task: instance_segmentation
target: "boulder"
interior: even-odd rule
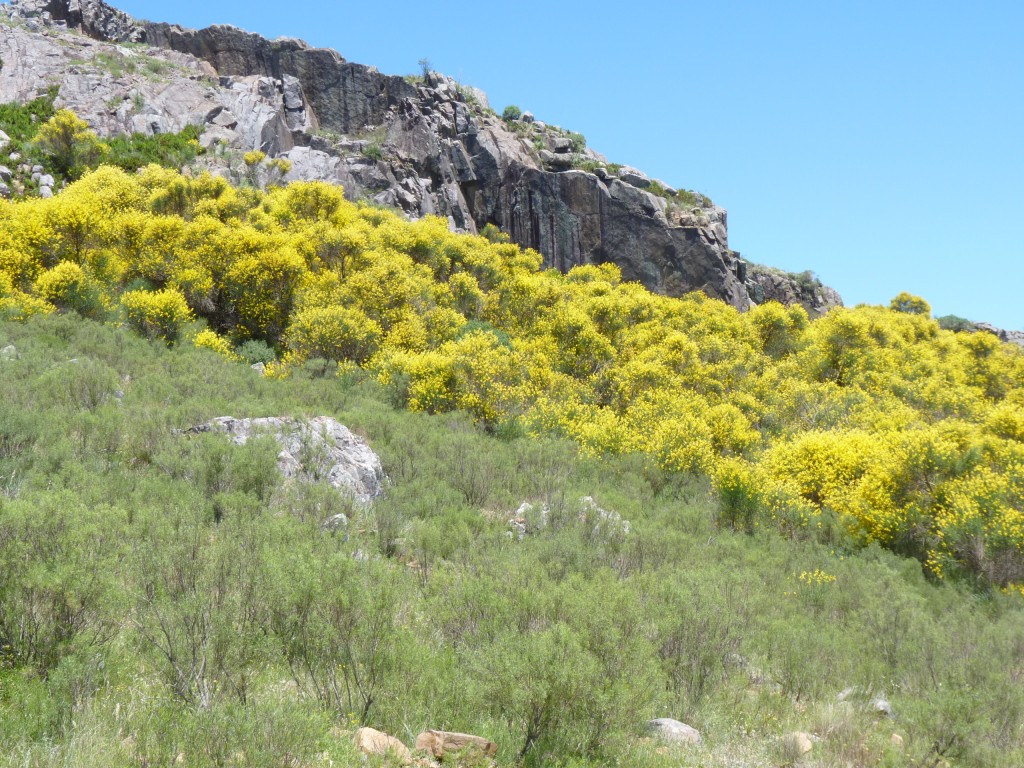
[[[647,189],[651,184],[651,180],[647,175],[637,169],[628,166],[624,166],[619,170],[618,177],[624,182],[638,188]]]
[[[572,143],[570,139],[562,137],[553,139],[552,144],[552,148],[555,153],[561,154],[570,152],[572,148]]]
[[[39,189],[39,195],[41,198],[48,199],[53,196],[53,192],[51,187],[47,186],[41,186]]]
[[[572,166],[572,159],[571,155],[565,154],[557,154],[547,150],[540,150],[539,154],[541,159],[545,166],[549,166],[554,168],[567,169]]]
[[[698,730],[677,720],[669,718],[657,718],[647,722],[647,728],[650,733],[661,740],[677,744],[700,744],[702,739]]]
[[[250,439],[261,436],[271,436],[282,446],[276,464],[286,478],[307,482],[325,481],[360,503],[369,504],[382,493],[388,481],[379,458],[363,440],[333,418],[322,416],[304,420],[284,417],[248,418],[238,419],[226,415],[190,429],[189,433],[217,432],[226,434],[236,444],[244,444]]]
[[[486,756],[493,757],[497,752],[497,744],[481,737],[468,734],[433,730],[428,730],[419,734],[415,743],[415,750],[420,751],[426,751],[438,759],[443,759],[445,755],[466,750],[473,750],[481,752]]]
[[[6,182],[10,182],[12,178],[12,172],[7,166],[0,165],[0,181]]]
[[[410,765],[412,761],[411,751],[398,739],[386,733],[367,727],[362,727],[355,732],[355,745],[366,755],[391,755],[398,759],[403,765]]]

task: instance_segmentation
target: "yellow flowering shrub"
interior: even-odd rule
[[[174,289],[165,289],[156,291],[135,290],[124,293],[121,299],[129,324],[143,335],[152,340],[162,340],[169,344],[175,343],[179,338],[184,325],[192,320],[193,316],[183,295]]]
[[[204,329],[192,337],[192,342],[195,347],[209,349],[232,361],[240,361],[241,357],[233,350],[229,341],[212,330]]]

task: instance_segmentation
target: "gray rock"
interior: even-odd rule
[[[0,129],[0,151],[7,147],[10,142],[10,137],[4,132]]]
[[[565,154],[556,154],[547,150],[541,150],[539,154],[543,163],[554,168],[567,169],[571,167],[572,163],[572,159],[571,155]]]
[[[42,177],[41,172],[37,171],[33,171],[30,178],[33,183],[39,183]]]
[[[41,186],[53,187],[55,183],[54,177],[48,174],[44,174],[39,177],[38,182]]]
[[[388,480],[378,457],[363,440],[332,418],[321,416],[306,420],[278,417],[236,419],[232,417],[219,417],[189,430],[194,433],[207,432],[219,432],[227,434],[233,442],[240,445],[255,437],[266,435],[274,438],[282,446],[278,459],[278,467],[286,478],[307,482],[325,481],[360,503],[368,504],[382,494]]]
[[[552,148],[555,153],[567,153],[571,151],[572,147],[572,142],[567,138],[555,138],[552,142]]]
[[[53,197],[53,191],[51,187],[45,186],[41,186],[39,189],[39,195],[41,198],[48,199]]]
[[[688,725],[677,720],[669,718],[659,718],[648,721],[647,728],[652,735],[665,741],[677,744],[700,744],[702,740],[699,731]]]
[[[6,182],[10,182],[12,178],[12,172],[8,167],[0,165],[0,181]]]
[[[0,181],[0,197],[6,198],[10,198],[11,194],[10,188],[5,182]]]
[[[259,375],[263,375],[265,373],[266,367],[263,362],[257,362],[250,366],[252,370],[256,371]]]
[[[18,152],[11,152],[8,157],[11,162],[18,162],[23,156]]]
[[[0,349],[0,360],[7,361],[17,359],[19,355],[15,346],[13,345],[7,345]]]
[[[525,123],[535,123],[535,115],[531,112],[527,111],[522,113],[520,120]]]
[[[649,187],[651,182],[647,175],[637,169],[627,166],[623,166],[618,173],[619,179],[632,186],[645,189]]]
[[[37,164],[30,167],[33,174],[33,181],[37,180],[34,174],[42,174],[45,170],[43,166]]]
[[[787,306],[798,304],[804,307],[810,317],[814,318],[823,315],[833,308],[843,306],[843,298],[833,289],[824,285],[809,273],[796,274],[757,265],[745,265],[743,272],[750,297],[754,303],[761,304],[770,301],[776,301]]]

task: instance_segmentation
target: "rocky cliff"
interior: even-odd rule
[[[59,102],[84,118],[100,133],[177,131],[189,123],[203,126],[204,161],[216,172],[229,172],[244,151],[256,149],[291,162],[286,179],[320,179],[343,185],[347,196],[399,208],[409,216],[445,216],[454,230],[477,232],[487,225],[497,226],[519,244],[540,251],[549,265],[564,271],[579,264],[616,262],[626,278],[671,296],[698,289],[741,308],[770,299],[802,303],[814,316],[842,302],[833,290],[806,296],[793,276],[773,272],[772,280],[754,279],[745,262],[728,245],[726,211],[699,194],[678,191],[631,168],[615,165],[584,145],[581,136],[540,122],[528,114],[506,122],[489,109],[485,95],[434,72],[407,78],[385,75],[370,67],[346,61],[339,53],[287,38],[272,40],[223,24],[197,31],[170,24],[137,21],[98,0],[13,0],[0,18],[0,101],[26,100],[51,85],[59,85]]]

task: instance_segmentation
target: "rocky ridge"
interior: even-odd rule
[[[831,288],[806,294],[792,275],[775,272],[770,280],[755,276],[740,255],[728,247],[727,212],[700,194],[679,192],[637,170],[614,164],[585,146],[581,136],[541,122],[528,113],[506,121],[489,109],[485,95],[436,72],[408,78],[391,76],[289,37],[272,40],[223,24],[196,31],[172,24],[138,21],[98,0],[14,0],[0,8],[0,102],[29,100],[48,87],[59,85],[58,105],[73,109],[100,134],[177,132],[189,124],[203,126],[204,162],[217,173],[242,175],[241,153],[256,149],[291,162],[285,180],[322,180],[343,185],[347,196],[397,208],[412,217],[445,216],[453,230],[475,233],[495,225],[517,244],[540,251],[548,265],[564,271],[581,264],[616,262],[627,280],[636,280],[655,291],[673,296],[697,289],[742,309],[767,300],[801,303],[815,316],[842,302]]]

